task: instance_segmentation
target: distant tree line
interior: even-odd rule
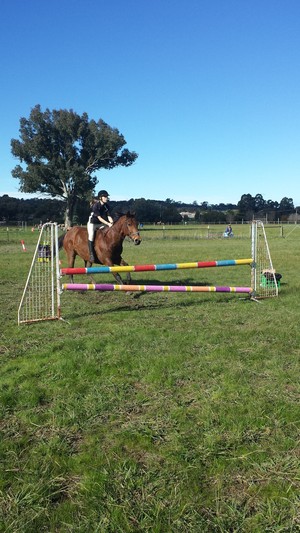
[[[295,208],[291,198],[284,197],[280,202],[263,199],[262,195],[258,194],[254,197],[249,194],[243,194],[238,204],[211,204],[204,202],[198,204],[195,200],[192,204],[175,201],[171,199],[161,200],[152,200],[143,198],[118,201],[109,201],[113,216],[120,212],[135,212],[139,222],[155,224],[159,223],[168,224],[178,224],[183,222],[194,223],[220,223],[249,221],[253,218],[266,219],[270,222],[279,221],[287,221],[291,215],[300,212],[300,208]],[[37,198],[27,199],[19,199],[3,195],[0,199],[0,221],[1,225],[22,221],[32,225],[35,225],[49,221],[54,221],[60,224],[64,223],[65,207],[63,200],[53,199],[41,199]],[[88,200],[79,200],[76,205],[73,218],[73,224],[86,224],[90,209]]]

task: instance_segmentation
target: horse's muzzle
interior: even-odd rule
[[[134,243],[135,245],[139,245],[141,243],[141,239],[142,240],[139,232],[134,232],[129,235],[131,239]]]

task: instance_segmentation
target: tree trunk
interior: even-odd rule
[[[73,197],[69,196],[66,201],[66,205],[64,221],[65,227],[66,229],[72,226],[73,220],[75,203],[76,203]]]

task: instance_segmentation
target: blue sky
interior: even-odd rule
[[[87,112],[91,120],[101,118],[125,136],[128,149],[138,152],[139,158],[133,166],[98,173],[99,183],[96,190],[104,188],[109,190],[112,200],[137,198],[216,203],[237,203],[242,194],[262,194],[265,200],[279,201],[284,197],[293,198],[295,206],[300,204],[300,0],[0,0],[0,66],[1,70],[0,133],[0,193],[18,197],[19,181],[11,177],[11,170],[19,162],[11,156],[10,140],[19,137],[19,122],[21,117],[28,118],[32,108],[38,104],[44,109],[71,109],[80,114]]]

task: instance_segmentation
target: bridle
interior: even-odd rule
[[[128,235],[131,240],[135,241],[136,239],[133,238],[135,237],[140,237],[140,235],[139,231],[136,231],[130,232],[130,230]],[[129,225],[127,221],[127,227],[129,230]]]
[[[129,235],[130,239],[131,238],[135,236],[139,236],[140,238],[140,234],[138,230],[137,232],[130,232]]]
[[[128,219],[126,219],[126,225],[128,233],[124,232],[126,236],[132,240],[135,244],[139,244],[141,241],[140,232],[138,231],[130,231],[129,226],[130,228],[130,224]],[[112,227],[117,223],[115,221]],[[126,216],[125,214],[124,216]]]

